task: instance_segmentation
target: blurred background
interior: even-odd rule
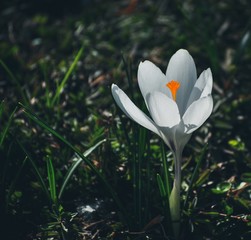
[[[0,128],[2,133],[1,154],[1,217],[4,223],[1,227],[11,239],[62,239],[62,225],[58,217],[64,218],[64,224],[69,227],[69,239],[126,239],[159,239],[163,239],[164,233],[158,228],[150,234],[137,236],[124,234],[130,227],[121,220],[118,208],[114,206],[111,197],[87,164],[81,164],[74,173],[61,202],[62,212],[57,215],[55,224],[53,215],[41,188],[41,183],[37,178],[39,172],[43,180],[48,181],[45,156],[50,156],[53,160],[58,189],[70,165],[77,161],[74,151],[58,140],[53,134],[24,116],[20,103],[29,108],[49,126],[83,152],[105,139],[105,143],[91,154],[90,161],[105,177],[118,195],[129,214],[134,231],[140,232],[161,210],[155,177],[162,165],[155,160],[160,158],[160,141],[157,137],[144,132],[152,147],[148,144],[143,158],[152,164],[142,163],[142,178],[146,183],[142,188],[144,193],[140,201],[145,207],[142,217],[136,214],[132,183],[131,149],[128,143],[133,142],[132,137],[126,134],[134,131],[135,125],[123,116],[113,103],[110,91],[111,84],[116,82],[140,106],[144,108],[137,84],[137,69],[139,62],[147,59],[152,61],[164,72],[171,56],[180,48],[186,48],[195,59],[198,75],[206,68],[211,67],[214,80],[213,92],[214,104],[214,112],[205,125],[193,137],[184,153],[184,161],[187,165],[184,171],[184,181],[190,178],[195,162],[189,163],[200,154],[204,146],[208,143],[208,151],[200,169],[200,173],[193,193],[200,199],[194,217],[199,217],[202,210],[237,216],[243,215],[248,219],[250,211],[251,158],[250,154],[251,142],[251,110],[250,106],[251,94],[251,42],[250,38],[251,16],[251,2],[247,0],[202,1],[198,0],[77,0],[73,1],[45,0],[0,0],[0,98],[2,102],[1,109]],[[193,239],[248,239],[250,232],[250,222],[239,221],[231,217],[226,217],[222,222],[203,215],[200,223],[190,221],[192,227],[199,226],[194,232]],[[207,189],[217,188],[218,184],[227,182],[231,184],[224,185],[222,195],[218,195]],[[90,223],[104,221],[92,227]],[[86,213],[95,212],[95,216],[90,216]],[[211,228],[220,222],[217,229]],[[98,206],[103,210],[97,213]]]

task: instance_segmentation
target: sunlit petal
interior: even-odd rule
[[[144,113],[132,102],[129,98],[117,85],[113,84],[111,88],[112,94],[117,104],[126,115],[139,124],[148,129],[159,135],[159,131],[157,128],[155,123]]]
[[[212,111],[213,107],[213,100],[211,95],[209,95],[209,96],[201,98],[191,104],[184,114],[183,119],[185,127],[185,133],[191,133],[200,127],[206,120],[210,115]]]
[[[210,94],[211,94],[213,83],[212,73],[210,69],[206,69],[208,70],[203,71],[198,79],[195,84],[188,101],[187,104],[187,109],[191,104],[191,103],[199,99],[200,98],[208,96]]]
[[[175,101],[174,101],[164,94],[160,92],[152,92],[154,93],[149,93],[146,98],[149,107],[149,111],[154,121],[158,126],[171,128],[176,125],[179,124],[180,120],[180,116],[179,112],[178,107]]]
[[[171,93],[170,93],[165,85],[166,83],[166,76],[162,72],[156,65],[151,62],[146,60],[147,61],[142,62],[139,64],[138,73],[138,81],[139,87],[143,96],[146,102],[146,98],[147,94],[156,91],[164,92],[164,93],[169,95],[169,97],[171,97]]]
[[[197,74],[194,61],[190,54],[186,50],[182,49],[180,49],[173,55],[169,62],[166,72],[167,82],[171,81],[172,80],[178,81],[180,83],[180,87],[178,91],[177,92],[177,102],[181,116],[184,114],[187,104],[188,99],[192,91],[194,85],[197,79]]]
[[[200,97],[200,98],[208,96],[210,93],[211,95],[213,84],[213,79],[211,69],[208,69],[204,71],[204,73],[205,71],[204,76],[206,80],[206,84],[204,88]]]

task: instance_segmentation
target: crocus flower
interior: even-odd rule
[[[170,198],[170,206],[171,216],[173,221],[179,221],[180,217],[180,195],[181,173],[181,159],[183,148],[190,138],[192,133],[202,125],[211,114],[213,106],[213,102],[211,94],[213,81],[211,70],[207,69],[201,73],[198,79],[194,61],[190,54],[185,49],[180,49],[171,57],[165,74],[155,65],[149,61],[140,62],[138,69],[138,83],[147,108],[150,114],[151,118],[139,109],[117,85],[113,84],[111,88],[113,96],[117,104],[127,116],[139,124],[160,136],[173,153],[175,161],[175,174],[173,187]]]

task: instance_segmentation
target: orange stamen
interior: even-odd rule
[[[180,84],[178,81],[172,80],[171,81],[166,84],[166,85],[170,90],[174,101],[176,101],[176,95],[178,88],[179,90]]]

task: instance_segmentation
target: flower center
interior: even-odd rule
[[[170,89],[172,96],[173,100],[176,101],[176,95],[178,88],[179,90],[180,84],[179,82],[175,80],[172,80],[165,85]]]

